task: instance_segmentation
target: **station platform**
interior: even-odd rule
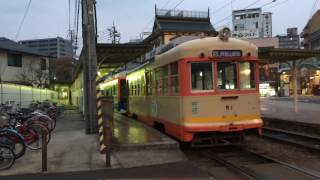
[[[114,116],[114,126],[113,149],[116,150],[130,150],[153,149],[175,149],[179,148],[179,144],[174,140],[165,135],[158,131],[138,121],[121,114],[115,113]]]
[[[168,163],[183,161],[187,160],[184,154],[180,151],[178,142],[161,133],[153,128],[146,125],[138,121],[120,114],[116,113],[114,115],[114,135],[113,140],[112,153],[113,157],[117,160],[118,164],[114,164],[113,167],[133,167],[149,165]]]
[[[262,98],[260,99],[261,105],[261,116],[264,118],[268,118],[272,119],[283,120],[302,123],[318,125],[320,125],[320,119],[319,115],[320,105],[320,98],[318,97],[299,97],[298,100],[298,111],[296,114],[293,100],[289,96],[288,98],[278,97],[271,97],[269,98]]]
[[[114,131],[113,148],[111,154],[111,168],[105,167],[105,155],[99,153],[98,140],[98,136],[85,134],[85,122],[82,115],[75,110],[65,110],[63,114],[57,121],[57,127],[53,132],[51,141],[48,146],[48,170],[45,174],[41,172],[41,150],[35,151],[28,150],[24,156],[17,160],[13,166],[8,170],[0,171],[0,179],[26,179],[80,179],[111,179],[134,178],[139,179],[143,178],[152,179],[170,179],[174,178],[189,179],[208,179],[208,174],[200,170],[187,160],[186,156],[180,151],[178,143],[165,135],[150,127],[138,121],[116,113],[114,115]]]

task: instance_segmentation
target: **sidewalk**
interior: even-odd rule
[[[302,102],[311,103],[320,104],[320,96],[316,96],[304,95],[298,95],[298,102]],[[293,95],[288,97],[274,97],[262,98],[265,99],[273,100],[282,101],[293,101],[294,99]]]
[[[262,98],[260,99],[261,103],[261,115],[262,117],[271,118],[282,120],[294,121],[298,122],[314,124],[320,124],[320,117],[319,115],[320,111],[320,98],[316,97],[314,102],[319,102],[319,103],[315,103],[305,102],[298,101],[298,113],[295,113],[293,101],[285,100],[281,100],[281,98],[276,98],[272,97],[274,98]]]
[[[171,163],[159,165],[148,166],[132,168],[120,168],[99,170],[85,171],[74,172],[52,173],[43,173],[23,175],[10,176],[6,176],[4,180],[35,180],[33,179],[40,180],[91,180],[114,179],[156,179],[167,180],[171,179],[182,180],[188,179],[197,180],[205,180],[210,179],[208,174],[201,171],[196,167],[192,165],[188,162],[180,162],[178,163]]]
[[[105,161],[104,156],[100,154],[97,150],[97,135],[89,135],[85,134],[85,122],[80,114],[73,110],[66,110],[62,116],[57,120],[57,127],[53,132],[51,136],[51,140],[48,146],[48,172],[74,171],[83,170],[98,169],[104,168]],[[41,172],[41,150],[35,151],[27,150],[25,155],[16,161],[14,165],[8,170],[0,171],[0,175],[19,174],[34,173]],[[112,163],[117,163],[113,158]]]
[[[191,164],[180,150],[177,142],[154,129],[128,117],[117,114],[115,114],[114,127],[114,141],[111,159],[111,164],[112,168],[106,168],[105,163],[105,155],[99,153],[97,144],[98,140],[97,135],[89,135],[85,134],[85,122],[80,114],[73,110],[66,110],[62,116],[57,122],[57,126],[52,135],[52,139],[48,146],[48,172],[44,173],[41,172],[41,150],[37,151],[32,151],[28,150],[22,158],[17,160],[10,170],[0,171],[0,179],[16,179],[70,179],[74,180],[83,179],[123,178],[177,178],[199,178],[208,177],[207,174],[202,172]]]

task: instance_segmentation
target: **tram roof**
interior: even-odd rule
[[[241,50],[243,55],[250,53],[253,57],[258,57],[258,48],[252,43],[242,40],[234,38],[228,38],[228,40],[222,40],[218,37],[209,37],[207,38],[197,39],[183,43],[156,57],[155,60],[155,66],[160,66],[181,59],[189,57],[200,57],[200,54],[204,53],[204,57],[212,56],[212,50]]]
[[[258,53],[260,64],[269,64],[287,62],[289,61],[306,59],[313,57],[320,57],[320,50],[310,49],[303,49],[285,48],[259,48],[259,53]]]

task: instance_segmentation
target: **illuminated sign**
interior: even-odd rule
[[[215,57],[241,57],[242,55],[242,51],[240,50],[215,50],[212,52],[212,56]]]

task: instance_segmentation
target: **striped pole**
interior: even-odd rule
[[[104,137],[104,124],[102,114],[102,103],[101,101],[102,95],[99,84],[100,83],[96,83],[96,87],[97,103],[97,114],[98,128],[99,138],[100,152],[102,153],[106,150],[105,139],[107,137]],[[99,77],[97,75],[96,80],[96,82],[98,82]]]

